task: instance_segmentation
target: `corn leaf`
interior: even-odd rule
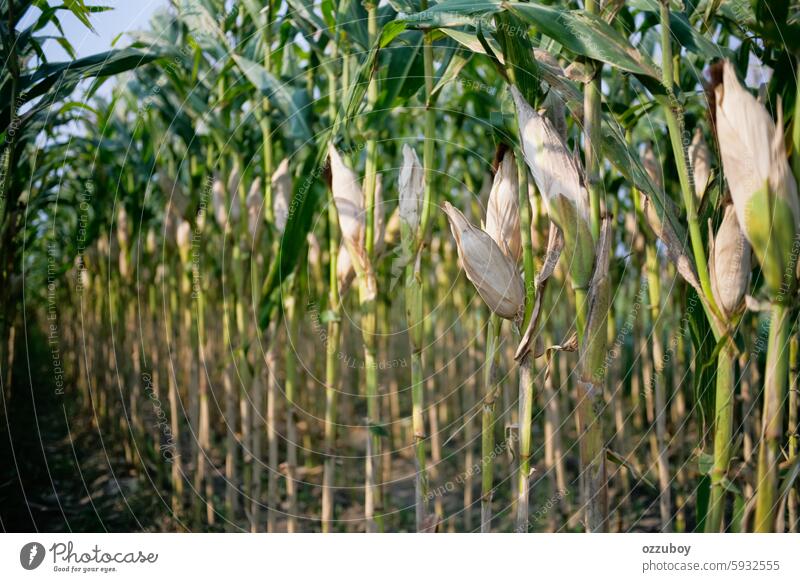
[[[624,36],[601,18],[583,11],[568,11],[532,3],[507,2],[502,5],[533,25],[542,33],[563,45],[566,49],[578,55],[601,61],[621,70],[658,80],[661,78],[660,70],[648,57],[632,46]]]
[[[261,65],[243,57],[233,54],[233,59],[247,79],[272,103],[283,113],[291,130],[291,134],[299,141],[305,142],[311,139],[312,134],[308,119],[308,110],[304,107],[300,107],[298,101],[302,101],[302,95],[297,95],[289,89],[288,85],[273,76]]]

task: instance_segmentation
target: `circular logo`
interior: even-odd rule
[[[20,552],[20,562],[23,568],[27,570],[33,570],[40,566],[45,557],[45,549],[43,545],[37,542],[30,542],[23,546]]]

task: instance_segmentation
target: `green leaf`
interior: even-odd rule
[[[480,18],[489,21],[494,14],[502,10],[502,0],[447,0],[434,5],[424,11],[400,17],[404,20],[413,25],[437,28],[470,25],[475,26]]]
[[[569,11],[533,3],[505,2],[503,6],[535,26],[540,32],[562,44],[566,49],[578,55],[601,61],[619,69],[661,81],[661,74],[658,68],[649,58],[640,52],[619,32],[598,16],[579,10]]]
[[[527,101],[535,107],[539,105],[541,96],[539,75],[537,63],[533,57],[533,47],[527,32],[528,27],[523,21],[513,14],[506,12],[495,14],[496,31],[495,35],[502,49],[507,73],[509,77],[518,88]]]
[[[381,437],[388,437],[389,433],[384,425],[374,424],[369,424],[369,431],[374,435]]]
[[[75,50],[71,43],[64,37],[57,37],[55,39],[58,43],[72,59],[76,59],[77,55]]]
[[[279,289],[285,279],[291,275],[303,257],[307,241],[307,235],[312,226],[314,216],[321,197],[320,179],[327,165],[316,162],[319,157],[315,152],[306,157],[300,172],[295,174],[298,178],[293,181],[293,193],[285,229],[279,241],[277,260],[272,261],[270,269],[262,288],[263,300],[260,315],[260,324],[265,330],[273,309],[280,304],[281,300]]]
[[[129,70],[150,62],[163,55],[153,52],[145,52],[135,49],[117,49],[67,62],[55,63],[46,63],[39,67],[34,74],[21,77],[22,86],[26,88],[24,92],[26,103],[43,95],[59,83],[59,89],[64,90],[61,85],[73,83],[86,78],[112,75]]]
[[[424,67],[421,49],[423,40],[422,33],[414,32],[416,42],[410,45],[395,46],[388,50],[383,52],[384,60],[388,60],[388,66],[384,64],[381,68],[386,69],[386,74],[381,84],[382,95],[375,109],[379,111],[390,109],[398,97],[410,97],[421,87],[424,81]]]
[[[89,11],[83,0],[63,0],[64,4],[63,5],[87,28],[93,32],[96,32],[89,19]]]
[[[704,475],[699,480],[696,490],[696,496],[697,500],[696,505],[696,525],[694,531],[698,533],[705,531],[705,526],[710,498],[711,479],[708,475]]]
[[[452,82],[454,82],[464,67],[469,61],[471,55],[462,50],[459,50],[454,54],[434,86],[432,92],[432,96],[436,97],[443,87]]]
[[[392,41],[406,29],[406,23],[402,21],[391,21],[385,25],[379,38],[379,47],[384,48],[389,45]]]
[[[241,71],[250,82],[272,103],[284,114],[297,139],[304,142],[311,139],[312,133],[307,117],[306,108],[299,108],[296,98],[290,90],[286,83],[281,82],[272,75],[261,65],[233,53],[232,57]]]
[[[698,455],[698,471],[703,475],[710,475],[713,469],[714,463],[714,459],[713,455],[701,451]]]
[[[224,34],[218,25],[218,20],[201,0],[178,0],[177,7],[180,20],[185,23],[194,39],[202,49],[210,52],[220,60],[230,53],[230,47]]]

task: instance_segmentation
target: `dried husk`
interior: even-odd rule
[[[117,236],[121,247],[127,249],[128,247],[131,234],[131,230],[127,212],[122,204],[118,205],[117,218],[117,222],[116,226]]]
[[[414,149],[405,143],[403,147],[403,162],[399,176],[399,206],[400,220],[408,229],[409,233],[416,233],[420,221],[424,192],[424,174],[422,166]]]
[[[723,83],[715,87],[718,138],[723,167],[738,220],[759,261],[766,283],[773,298],[779,300],[795,287],[796,258],[792,252],[800,221],[800,204],[798,200],[797,185],[788,165],[782,134],[783,122],[780,107],[777,127],[767,111],[739,82],[731,63],[725,62],[723,66]]]
[[[191,224],[183,218],[181,218],[178,223],[176,234],[176,241],[181,261],[185,265],[187,265],[189,261],[189,253],[191,248],[192,230]]]
[[[220,177],[216,176],[214,179],[212,186],[212,205],[215,219],[219,227],[224,230],[227,226],[228,220],[228,211],[226,197],[226,191],[225,186]]]
[[[588,193],[584,186],[580,169],[574,156],[570,154],[562,138],[549,120],[536,112],[513,86],[512,93],[516,104],[518,123],[526,162],[544,199],[550,219],[561,228],[565,241],[564,258],[569,269],[573,286],[577,288],[586,288],[592,275],[595,252],[595,244],[591,233],[590,212]]]
[[[488,234],[470,224],[461,212],[446,201],[443,209],[447,215],[464,271],[490,310],[503,318],[515,320],[520,318],[524,310],[525,295],[523,282],[513,261],[506,256]]]
[[[251,238],[255,239],[258,227],[263,216],[263,198],[261,180],[258,176],[252,183],[246,198],[246,203],[248,218],[248,230]]]
[[[699,200],[703,198],[711,177],[712,169],[712,157],[711,152],[706,143],[702,130],[698,127],[695,131],[692,141],[688,149],[696,195]]]
[[[292,178],[289,168],[289,159],[285,158],[280,163],[274,173],[271,181],[272,187],[272,210],[276,229],[282,234],[285,230],[286,224],[288,219],[289,207],[292,194]]]
[[[339,152],[334,146],[330,144],[329,151],[332,180],[332,190],[336,207],[338,213],[342,236],[348,243],[363,251],[365,226],[364,197],[358,177],[350,168],[345,165]]]
[[[713,239],[713,244],[709,268],[713,295],[718,306],[728,318],[741,311],[744,306],[744,299],[750,278],[751,268],[751,248],[739,225],[734,208],[729,204],[725,210],[724,216],[716,235]]]
[[[491,236],[504,253],[516,263],[520,260],[522,252],[521,239],[519,205],[519,184],[515,159],[512,151],[507,151],[504,156],[495,175],[493,185],[489,196],[484,230]]]

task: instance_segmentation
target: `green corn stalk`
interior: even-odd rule
[[[383,531],[381,486],[376,481],[380,474],[381,443],[379,426],[380,422],[379,395],[377,372],[376,345],[377,320],[376,283],[374,273],[370,267],[367,273],[359,277],[359,301],[362,315],[361,322],[364,351],[365,396],[367,401],[367,440],[365,495],[365,516],[368,532]],[[374,209],[377,163],[377,141],[373,135],[366,141],[365,196],[366,227],[365,232],[366,258],[369,262],[374,258]],[[371,1],[365,4],[368,14],[368,31],[371,46],[378,36],[377,2]],[[378,99],[378,86],[377,79],[374,74],[370,80],[367,91],[368,107],[373,111]]]
[[[727,474],[731,457],[733,425],[733,412],[735,377],[735,355],[730,347],[722,347],[717,361],[714,428],[714,463],[711,476],[711,488],[708,511],[705,524],[705,532],[710,533],[719,533],[722,526],[725,508],[725,498]]]
[[[689,236],[698,275],[705,299],[704,307],[709,314],[709,321],[715,329],[715,337],[719,338],[714,319],[720,315],[711,288],[709,270],[699,222],[696,197],[689,164],[687,147],[683,139],[685,131],[679,99],[674,92],[674,73],[669,0],[661,0],[660,15],[662,66],[662,83],[667,91],[667,98],[658,98],[664,109],[670,138],[670,142],[675,161],[689,228]]]
[[[758,458],[756,514],[754,528],[756,532],[773,532],[777,507],[778,471],[783,433],[783,416],[784,400],[788,377],[789,357],[788,339],[791,327],[790,308],[782,303],[776,302],[772,304],[764,387],[764,399],[762,417],[762,435]]]
[[[795,329],[790,342],[790,359],[789,408],[788,429],[789,435],[788,458],[790,464],[796,460],[798,451],[798,440],[800,436],[800,427],[798,423],[798,392],[800,388],[800,339]],[[798,490],[796,486],[789,491],[788,506],[789,532],[797,533],[798,523]]]
[[[297,529],[297,520],[298,510],[296,469],[297,465],[297,430],[295,416],[295,397],[298,383],[297,364],[298,319],[296,301],[296,289],[290,289],[291,296],[285,300],[285,313],[287,329],[287,341],[285,353],[285,368],[286,376],[284,388],[286,401],[287,443],[286,484],[286,492],[289,503],[287,522],[287,533],[295,533]]]
[[[328,189],[327,212],[329,271],[328,318],[326,341],[325,389],[324,452],[321,528],[324,533],[330,533],[333,527],[334,511],[335,461],[334,452],[336,439],[337,399],[339,380],[338,359],[340,336],[340,308],[339,285],[337,275],[337,260],[340,241],[338,215],[332,191]],[[330,74],[328,78],[329,100],[329,116],[332,123],[336,116],[336,93],[337,85],[335,75]],[[338,52],[338,43],[334,43],[332,59],[335,62]],[[346,71],[346,61],[342,66]]]
[[[665,357],[661,334],[663,318],[661,307],[660,280],[658,261],[655,247],[653,243],[646,248],[646,261],[652,330],[651,332],[652,344],[653,374],[651,384],[647,389],[654,392],[654,418],[657,450],[656,457],[657,470],[659,481],[659,507],[661,522],[661,532],[671,532],[671,519],[672,515],[671,504],[669,465],[667,446],[666,421],[666,383],[664,366]]]
[[[417,531],[422,531],[428,511],[428,477],[426,467],[425,427],[423,414],[424,410],[424,378],[422,356],[422,348],[424,340],[422,293],[422,283],[420,269],[421,253],[417,252],[415,258],[406,266],[405,289],[406,312],[411,348],[411,376],[412,422],[416,466],[415,489],[415,518]],[[408,231],[407,225],[402,224],[403,244],[409,248],[416,236]]]
[[[587,532],[605,531],[607,523],[606,477],[602,411],[604,404],[603,396],[605,380],[605,354],[607,346],[607,319],[610,293],[608,276],[597,279],[600,287],[595,289],[597,303],[596,308],[603,311],[601,323],[595,314],[595,328],[587,330],[587,305],[586,289],[575,289],[578,336],[583,368],[581,378],[578,383],[578,414],[583,497],[585,508],[584,524]],[[601,225],[601,192],[600,161],[596,152],[602,140],[600,123],[601,109],[601,63],[590,62],[593,72],[593,79],[587,84],[584,96],[585,142],[585,164],[590,200],[592,233],[595,244],[599,240]],[[597,0],[589,0],[586,5],[587,12],[598,13],[601,5]],[[595,260],[595,269],[600,268],[599,255]]]
[[[502,318],[492,313],[487,327],[486,350],[486,361],[484,365],[484,395],[482,407],[481,462],[481,533],[487,533],[491,532],[492,512],[492,500],[494,492],[494,485],[493,481],[495,449],[494,435],[495,423],[495,404],[500,388],[497,376],[497,368],[499,357],[499,342]]]
[[[534,391],[534,377],[533,358],[527,354],[519,363],[519,386],[518,409],[519,437],[519,457],[517,499],[517,512],[516,527],[518,532],[527,532],[529,528],[529,509],[531,476],[532,422]],[[517,152],[516,157],[519,191],[520,230],[523,256],[524,279],[526,292],[525,311],[521,329],[525,329],[531,316],[535,297],[535,277],[531,236],[531,213],[528,192],[527,167],[521,152]]]

